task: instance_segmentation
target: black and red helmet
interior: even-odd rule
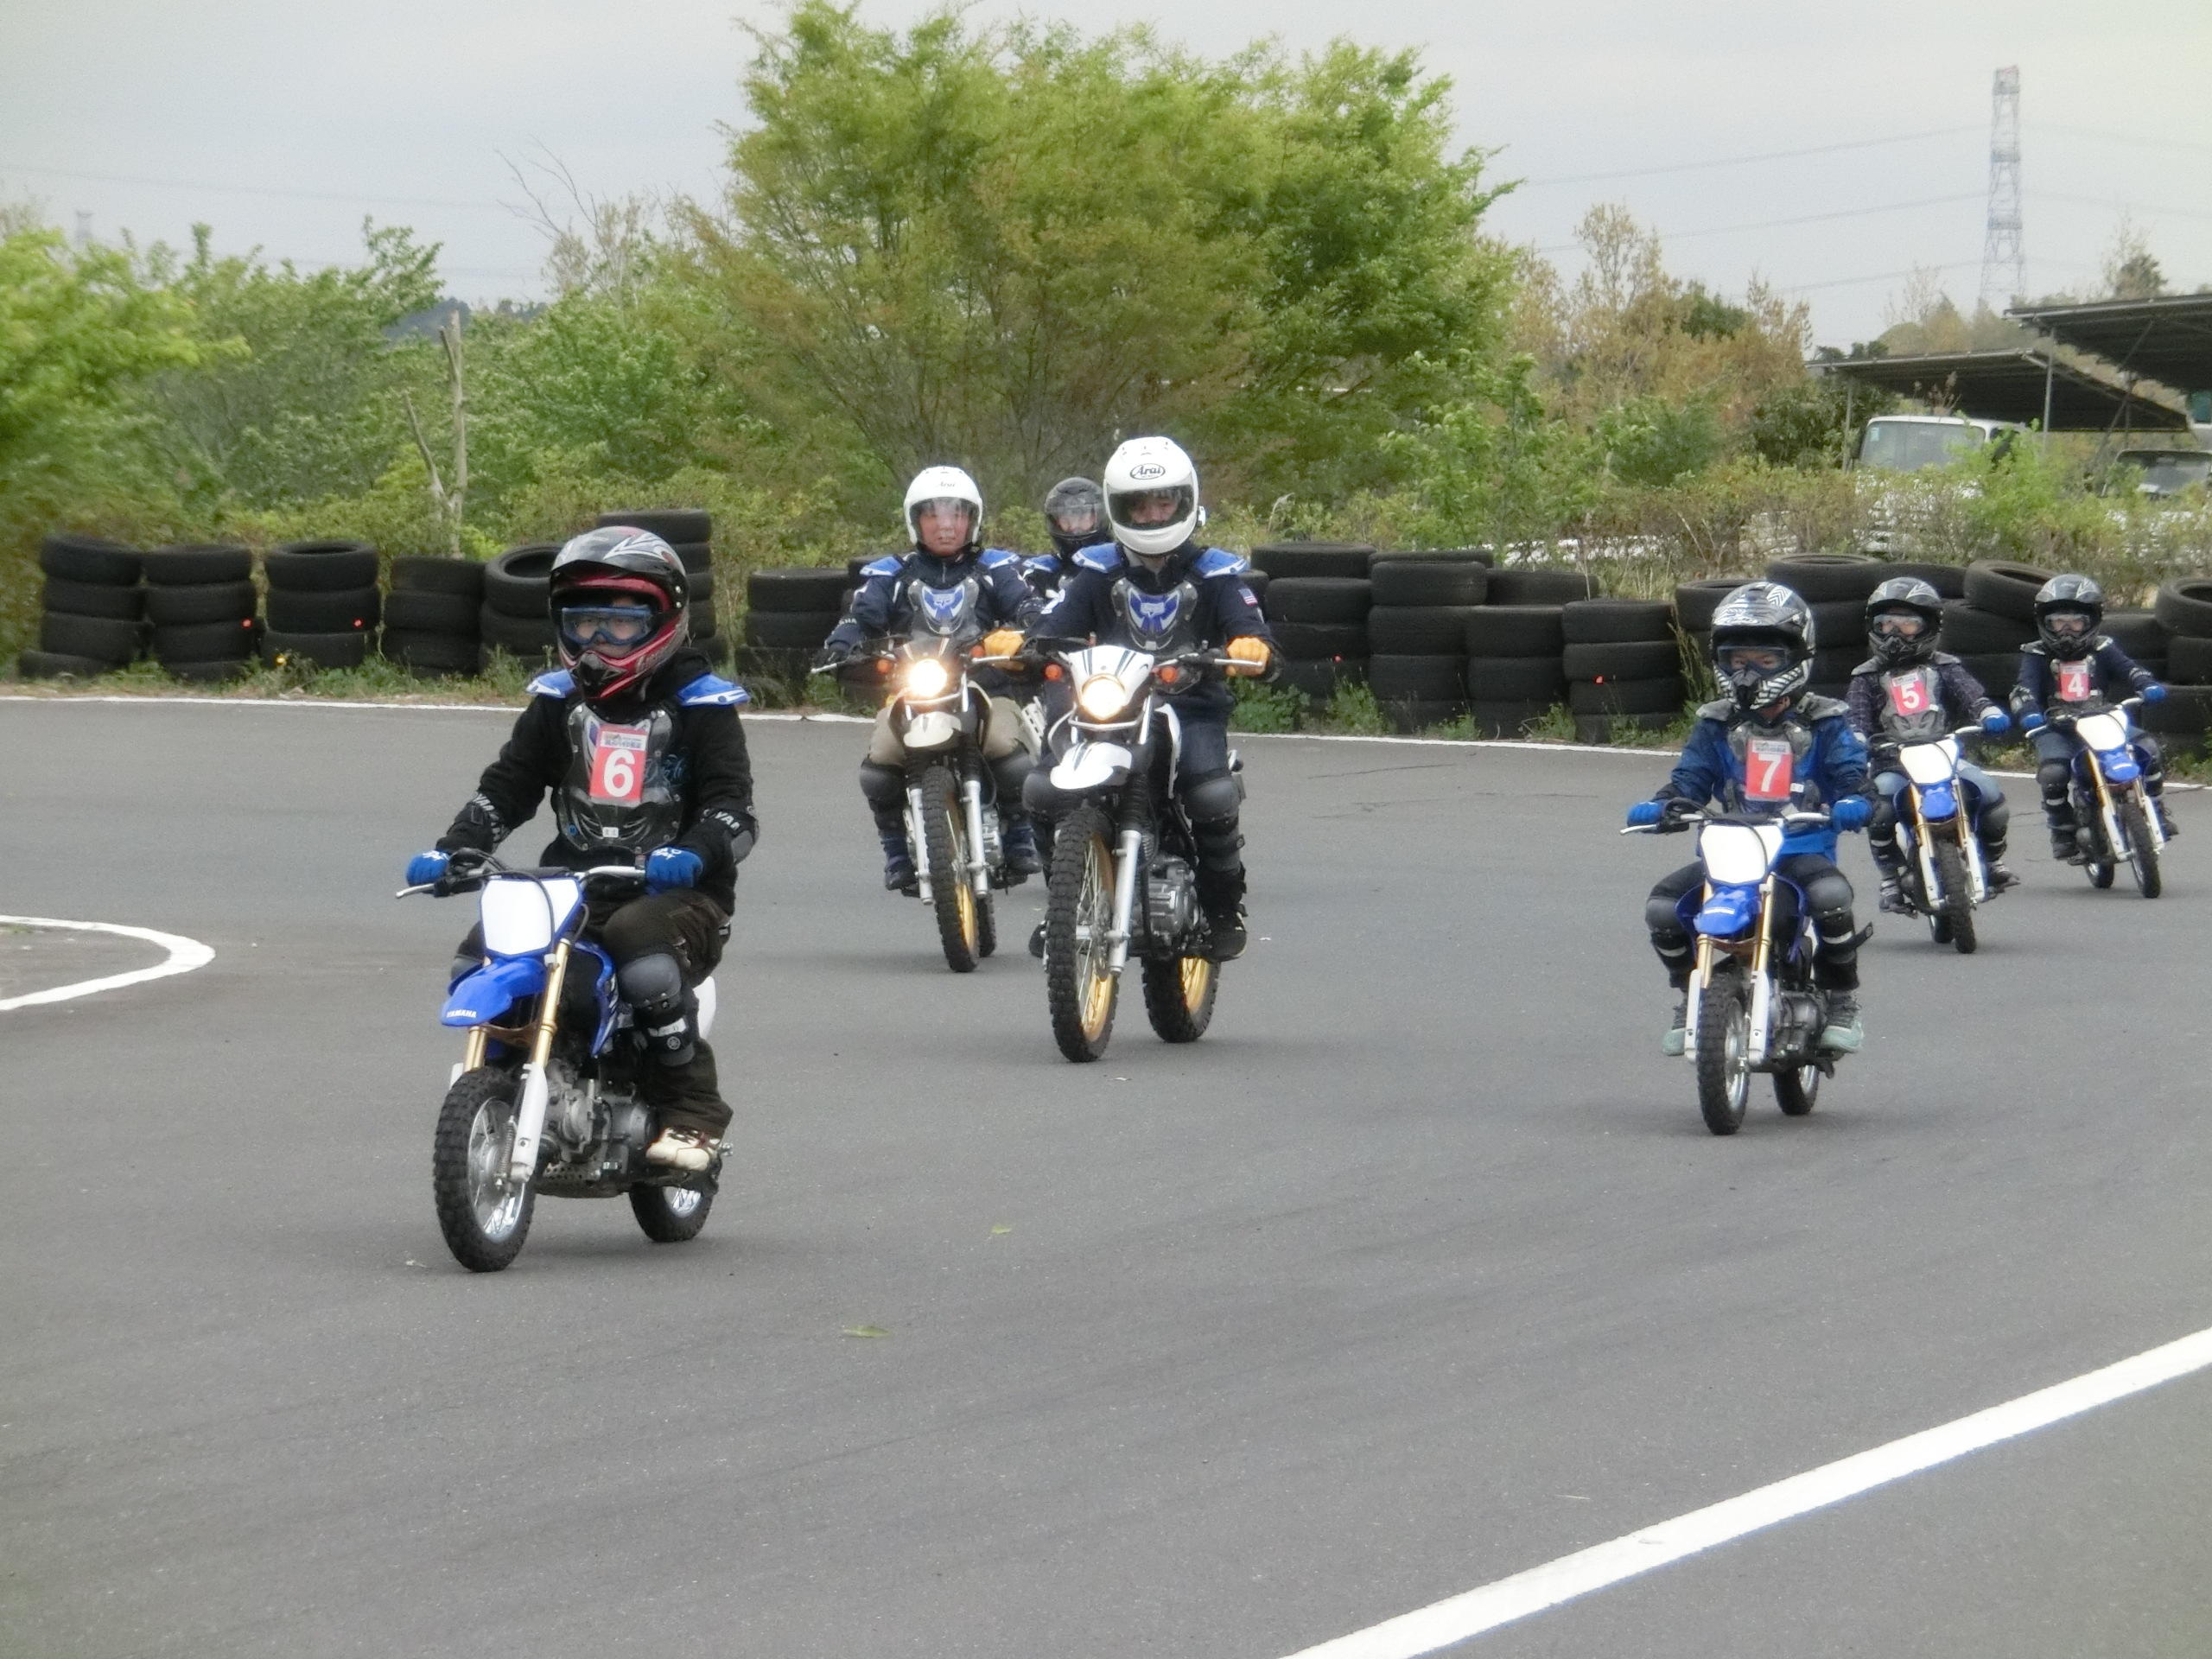
[[[590,531],[569,540],[554,560],[550,575],[550,601],[561,660],[588,701],[609,700],[639,686],[664,664],[689,639],[688,577],[681,560],[666,541],[649,531],[623,525]]]

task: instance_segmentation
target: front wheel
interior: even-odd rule
[[[1155,1033],[1168,1043],[1189,1043],[1201,1038],[1209,1026],[1219,984],[1219,966],[1203,956],[1161,959],[1147,957],[1142,963],[1142,988],[1147,1016]]]
[[[2129,859],[2135,884],[2144,899],[2157,899],[2164,890],[2158,850],[2147,823],[2144,805],[2139,798],[2131,798],[2121,802],[2119,808],[2121,828],[2130,849]]]
[[[1715,976],[1701,994],[1695,1066],[1700,1108],[1707,1128],[1715,1135],[1732,1135],[1740,1128],[1746,1110],[1749,1079],[1749,991],[1739,971],[1729,971]]]
[[[954,773],[948,766],[932,766],[925,772],[921,785],[923,829],[935,914],[948,967],[957,973],[974,972],[982,954],[979,903],[971,886],[964,813]]]
[[[1049,876],[1046,918],[1046,956],[1048,1006],[1055,1039],[1065,1057],[1077,1063],[1102,1058],[1111,1034],[1119,982],[1109,966],[1115,869],[1111,823],[1103,807],[1089,803],[1071,813],[1056,831]]]
[[[647,1238],[656,1243],[675,1243],[690,1241],[702,1230],[713,1202],[712,1195],[686,1187],[641,1185],[630,1187],[627,1196],[636,1220]]]
[[[516,1074],[493,1067],[480,1067],[465,1073],[449,1090],[441,1110],[434,1138],[433,1184],[435,1214],[449,1250],[460,1263],[473,1272],[498,1272],[512,1263],[524,1245],[534,1210],[534,1184],[512,1184],[507,1175],[515,1138],[519,1081]]]
[[[1942,917],[1948,925],[1948,940],[1960,955],[1974,954],[1978,944],[1972,888],[1961,849],[1948,837],[1936,842],[1935,849],[1940,881],[1942,890]]]

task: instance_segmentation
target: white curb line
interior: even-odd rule
[[[158,965],[0,1000],[0,1012],[65,1001],[191,971],[207,964],[216,954],[210,946],[182,936],[127,925],[45,918],[0,915],[0,925],[100,932],[141,940],[160,946],[169,955]]]

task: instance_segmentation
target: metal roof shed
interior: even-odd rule
[[[1948,406],[1976,418],[2044,423],[2052,431],[2184,430],[2188,422],[2182,410],[2063,360],[2052,361],[2041,353],[2028,349],[1826,360],[1811,365],[1885,391]]]
[[[2126,376],[2151,378],[2186,395],[2212,391],[2212,292],[2147,299],[2013,308],[2007,315],[2041,330],[2063,344],[2102,358]]]

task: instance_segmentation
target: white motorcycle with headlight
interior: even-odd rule
[[[1057,1045],[1071,1061],[1096,1060],[1110,1039],[1122,973],[1133,953],[1139,958],[1147,1014],[1157,1034],[1168,1042],[1194,1042],[1211,1023],[1220,969],[1207,954],[1211,941],[1198,898],[1196,839],[1173,787],[1181,742],[1180,719],[1160,689],[1230,665],[1232,658],[1205,652],[1166,658],[1121,646],[1096,645],[1058,653],[1046,674],[1065,681],[1073,705],[1051,728],[1057,759],[1049,775],[1055,790],[1081,799],[1055,826],[1045,925],[1048,1006]]]
[[[906,828],[917,881],[909,891],[933,908],[947,964],[956,972],[970,972],[996,949],[994,893],[1025,879],[1007,867],[996,785],[982,747],[990,714],[988,694],[970,678],[971,658],[950,637],[923,632],[903,645],[873,653],[881,672],[887,676],[893,729],[903,745],[906,760]]]
[[[1706,881],[1685,893],[1678,909],[1695,943],[1688,998],[1685,1053],[1694,1059],[1700,1111],[1708,1129],[1718,1136],[1735,1134],[1745,1115],[1751,1072],[1770,1074],[1780,1110],[1794,1117],[1812,1112],[1822,1077],[1832,1075],[1836,1055],[1818,1046],[1827,1014],[1826,995],[1812,980],[1817,934],[1802,894],[1775,870],[1789,832],[1829,823],[1827,811],[1787,810],[1767,816],[1706,810],[1672,816],[1622,833],[1675,834],[1696,823]],[[1784,930],[1783,918],[1794,909],[1794,925]]]

